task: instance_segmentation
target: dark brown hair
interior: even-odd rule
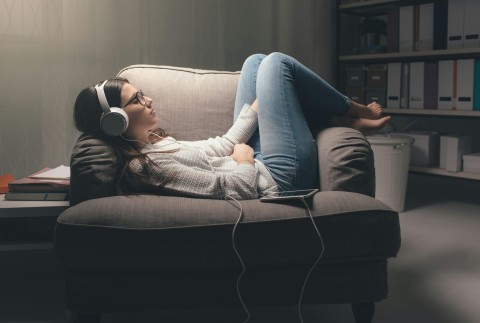
[[[127,173],[137,176],[149,176],[149,167],[152,162],[148,155],[140,152],[133,143],[120,136],[110,136],[104,133],[100,126],[100,119],[103,112],[94,86],[89,86],[81,91],[77,97],[74,107],[74,120],[76,128],[82,132],[93,136],[105,142],[114,148],[116,159],[116,174],[114,182],[116,193],[121,195],[134,193],[132,188],[125,179]],[[108,102],[111,107],[120,107],[121,91],[124,85],[130,82],[124,78],[117,77],[108,80],[104,87],[106,97]],[[149,139],[151,143],[158,142],[168,135],[161,127],[149,130],[156,135],[150,135]],[[129,168],[129,164],[134,159],[138,159],[145,170],[142,174],[134,172]],[[162,187],[150,187],[147,191],[158,193]]]

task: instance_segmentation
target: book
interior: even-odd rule
[[[12,192],[10,191],[5,194],[5,200],[24,201],[64,201],[68,200],[68,192],[44,192],[46,193],[38,192]]]
[[[3,194],[7,192],[8,190],[8,185],[9,183],[14,181],[15,180],[12,174],[3,174],[5,175],[0,175],[0,194]]]
[[[8,183],[8,190],[11,192],[18,192],[41,193],[68,192],[70,185],[70,179],[42,179],[41,177],[37,177],[37,175],[41,175],[46,173],[50,171],[50,168],[44,168],[39,171],[31,175],[21,179]]]
[[[29,176],[30,178],[41,179],[55,179],[53,180],[69,179],[70,177],[70,167],[62,165],[52,169],[50,169],[44,172],[38,172]]]

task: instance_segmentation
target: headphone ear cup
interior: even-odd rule
[[[107,134],[111,136],[118,136],[124,133],[128,127],[129,121],[128,116],[124,110],[119,108],[113,107],[115,108],[110,108],[110,112],[102,114],[101,120],[100,121],[100,125],[103,131]]]

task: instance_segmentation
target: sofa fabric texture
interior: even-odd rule
[[[172,136],[178,140],[200,140],[224,134],[233,123],[233,114],[236,89],[240,74],[239,72],[232,72],[214,71],[164,66],[140,65],[135,65],[122,69],[117,76],[127,78],[132,85],[141,90],[153,99],[153,105],[156,109],[159,120],[158,126],[165,130]]]
[[[178,270],[236,268],[239,263],[232,246],[232,230],[240,214],[238,205],[232,200],[200,200],[191,198],[143,196],[115,197],[89,201],[68,209],[60,218],[57,238],[63,241],[59,254],[62,264],[70,268],[124,270],[144,270],[150,268],[162,270]],[[315,196],[311,202],[312,214],[325,242],[325,251],[321,263],[356,261],[361,258],[375,260],[395,256],[399,247],[398,217],[382,203],[360,194],[341,192],[324,192]],[[235,233],[236,244],[248,268],[275,265],[310,264],[319,256],[321,244],[304,205],[299,201],[284,203],[267,203],[256,200],[240,201],[243,209],[242,220]],[[86,235],[90,239],[81,239]]]
[[[116,156],[112,147],[102,140],[86,134],[82,134],[78,139],[73,149],[70,162],[71,170],[70,191],[69,198],[71,206],[86,200],[115,195],[114,179],[118,170],[116,166]]]

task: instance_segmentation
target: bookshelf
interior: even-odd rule
[[[364,17],[373,16],[382,16],[387,17],[390,10],[409,5],[417,5],[437,2],[432,0],[389,0],[345,1],[337,0],[337,85],[342,91],[346,91],[345,76],[345,67],[357,64],[367,65],[379,64],[412,62],[425,61],[423,62],[446,60],[469,59],[480,59],[480,47],[400,52],[386,52],[363,53],[357,49],[361,46],[361,36],[358,26]],[[408,124],[417,119],[427,120],[435,125],[434,129],[442,133],[466,132],[472,135],[473,145],[473,151],[480,151],[480,128],[475,125],[480,119],[480,111],[466,110],[412,109],[399,109],[386,106],[384,112],[392,117],[393,123]],[[437,167],[410,167],[410,173],[424,174],[480,181],[480,174],[460,172],[456,173],[446,171]]]

